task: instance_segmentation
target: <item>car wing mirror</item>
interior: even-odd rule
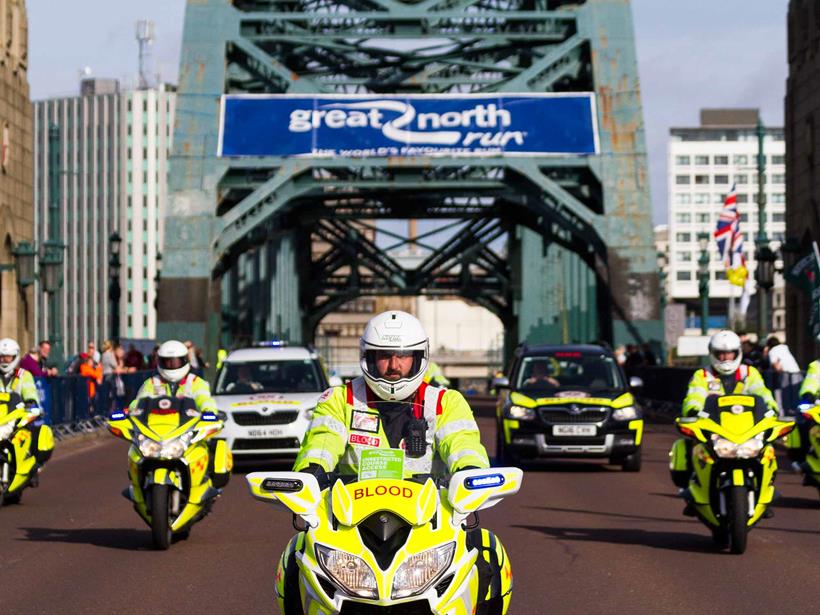
[[[504,376],[501,376],[492,378],[492,387],[495,389],[510,389],[510,383],[508,378]]]
[[[642,379],[636,376],[632,376],[629,380],[629,387],[632,389],[640,389],[644,387],[644,383]]]

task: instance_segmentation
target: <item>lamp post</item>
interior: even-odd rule
[[[709,304],[709,258],[708,249],[710,238],[710,233],[702,232],[697,234],[697,239],[700,250],[700,256],[698,262],[698,281],[699,295],[701,303],[701,333],[704,337],[708,332]]]
[[[120,335],[120,307],[121,290],[119,274],[121,264],[119,257],[121,238],[116,230],[109,235],[109,279],[108,296],[110,304],[110,314],[111,330],[110,337],[113,342],[118,343]]]
[[[61,239],[60,194],[60,142],[59,127],[52,122],[48,129],[49,166],[48,240],[44,243],[40,262],[42,286],[48,297],[49,332],[48,336],[52,347],[50,358],[60,372],[63,368],[63,359],[64,355],[61,330],[61,302],[58,293],[63,283],[63,251],[65,247]]]
[[[756,279],[758,287],[758,339],[762,340],[768,332],[769,326],[769,316],[768,293],[773,285],[773,265],[776,257],[769,247],[766,226],[765,207],[766,203],[765,188],[765,162],[764,147],[765,129],[759,116],[757,126],[758,149],[757,162],[758,184],[757,200],[758,206],[758,232],[756,238]]]
[[[667,355],[665,310],[667,305],[666,282],[667,277],[666,268],[668,261],[666,254],[661,251],[657,251],[657,264],[659,275],[659,289],[660,317],[663,329],[663,333],[661,341],[662,361],[664,365],[667,363]]]

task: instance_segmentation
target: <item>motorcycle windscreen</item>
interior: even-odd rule
[[[355,526],[376,512],[386,511],[391,512],[413,526],[419,526],[429,522],[435,513],[438,505],[438,492],[433,481],[429,478],[423,485],[410,481],[389,479],[358,481],[347,485],[338,480],[334,485],[331,492],[332,512],[340,524],[348,526]]]
[[[137,406],[140,412],[137,416],[151,431],[161,437],[167,437],[184,425],[196,419],[197,415],[195,402],[188,398],[179,398],[166,396],[142,398]]]

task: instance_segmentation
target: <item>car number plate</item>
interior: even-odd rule
[[[553,425],[553,436],[595,436],[597,429],[595,425]]]
[[[251,429],[247,431],[247,437],[256,437],[260,438],[267,437],[275,437],[282,436],[285,432],[281,429],[272,428],[274,429]]]

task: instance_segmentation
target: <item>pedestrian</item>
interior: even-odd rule
[[[769,363],[773,372],[773,380],[775,388],[775,397],[779,403],[782,412],[786,414],[793,414],[799,401],[799,388],[802,381],[802,374],[797,361],[786,344],[782,343],[770,345],[767,353]]]
[[[87,342],[87,350],[86,354],[87,354],[94,360],[95,365],[101,363],[101,356],[100,352],[96,348],[96,344],[92,341]]]
[[[89,404],[89,416],[95,414],[94,400],[96,396],[97,386],[101,384],[103,379],[102,367],[99,363],[94,361],[92,356],[87,353],[80,353],[80,363],[78,373],[87,380],[87,389]]]
[[[41,340],[38,344],[39,363],[42,370],[49,376],[58,376],[58,369],[53,366],[48,366],[48,361],[51,349],[51,344],[49,340]]]
[[[32,374],[35,378],[48,376],[47,372],[41,368],[40,364],[39,347],[35,346],[30,349],[21,360],[20,358],[19,367],[26,370]]]
[[[130,371],[140,371],[144,369],[145,365],[145,360],[143,354],[135,348],[134,344],[130,344],[127,352],[124,356],[124,365],[130,369]]]
[[[147,366],[149,370],[156,370],[158,363],[158,355],[159,345],[155,345],[153,348],[151,353],[149,357]]]
[[[626,349],[624,345],[620,344],[615,348],[614,353],[616,362],[620,367],[624,368],[626,363]]]
[[[641,347],[642,351],[643,359],[643,364],[653,366],[657,364],[657,359],[649,343],[643,343]]]
[[[210,364],[204,361],[200,351],[193,343],[191,340],[185,341],[185,345],[188,350],[189,358],[189,362],[191,367],[191,371],[202,378],[204,371]]]
[[[741,333],[739,336],[741,340],[741,345],[743,356],[743,364],[754,367],[759,370],[762,368],[763,360],[763,354],[758,344],[752,341],[748,334],[749,333]]]

